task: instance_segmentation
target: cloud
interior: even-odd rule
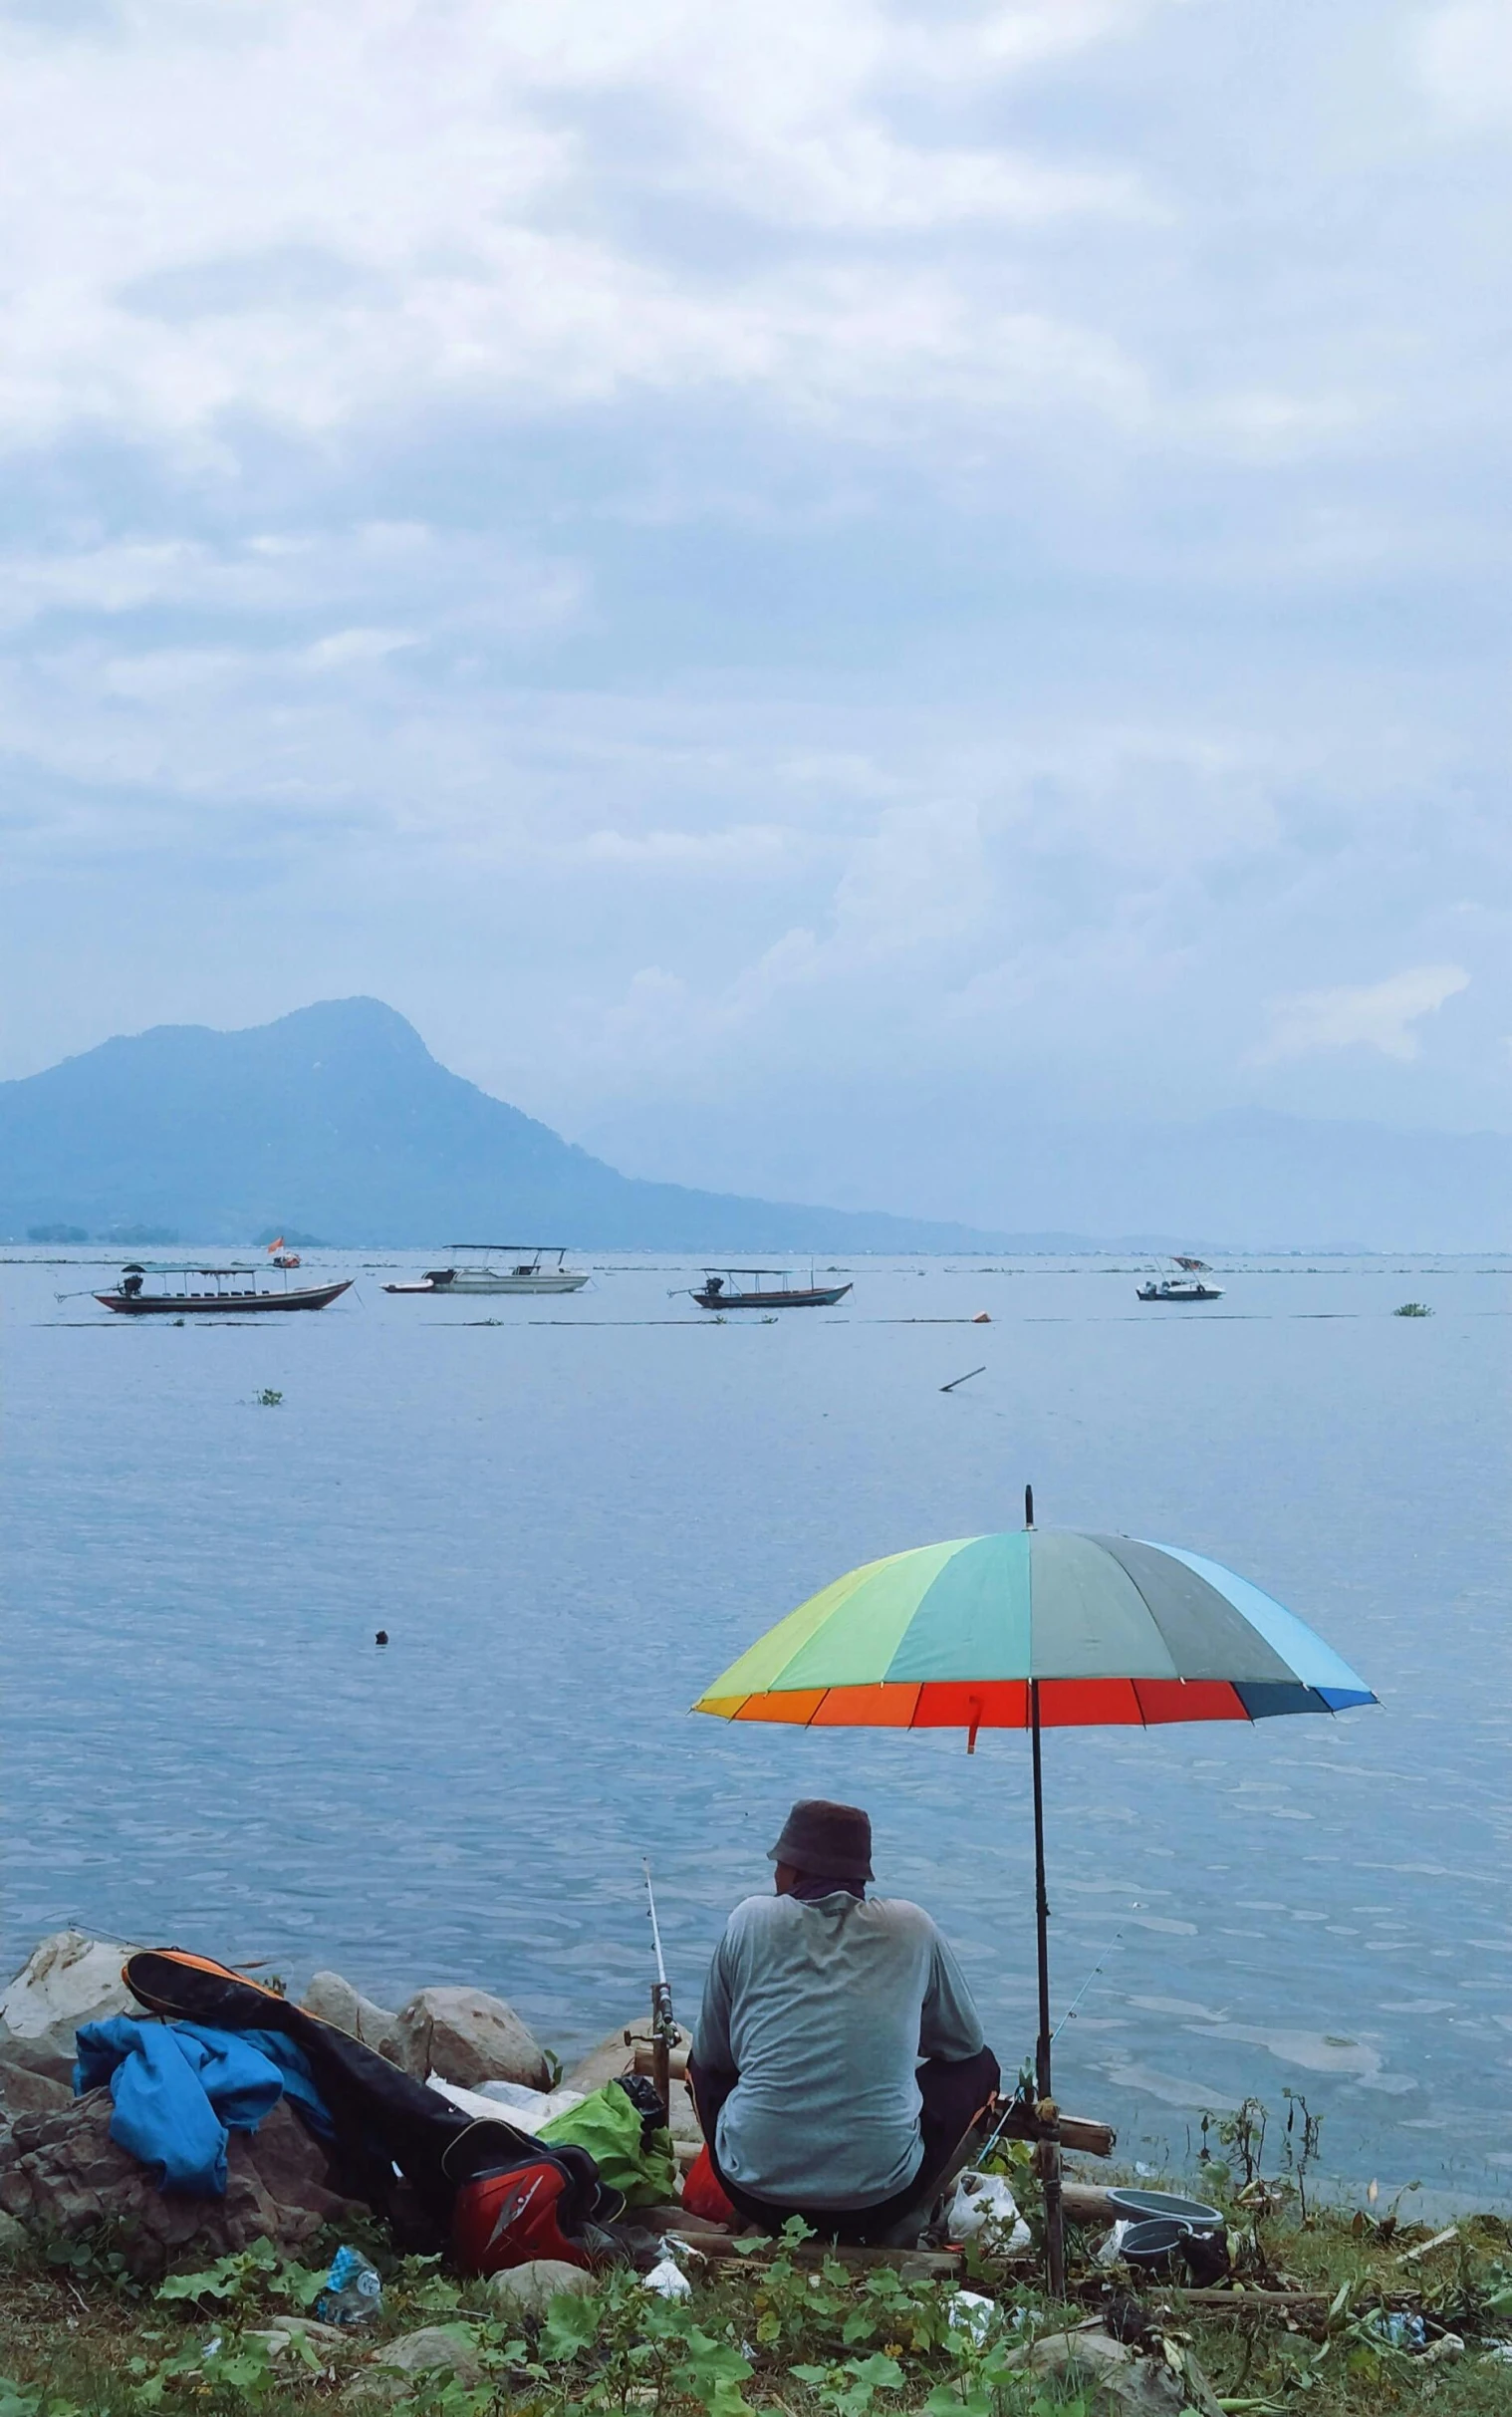
[[[974,1101],[1037,1082],[1056,1112],[1182,1113],[1257,1101],[1319,1113],[1504,1121],[1512,984],[1498,903],[1512,893],[1496,585],[1508,538],[1501,477],[1512,369],[1484,313],[1510,190],[1504,11],[1458,0],[1355,0],[1277,12],[1265,46],[1216,0],[811,0],[776,33],[770,0],[0,0],[0,445],[12,467],[0,540],[0,727],[9,879],[0,899],[0,1027],[30,1059],[152,1019],[252,1020],[328,988],[391,995],[457,1063],[518,1033],[529,1101],[548,1117],[702,1075],[712,1097],[825,1095],[837,1131],[882,1128],[879,1103],[966,1080]],[[1422,1058],[1423,977],[1319,996],[1345,931],[1365,966],[1464,969],[1475,987]]]
[[[1138,222],[1155,209],[1141,175],[1125,161],[1045,157],[1031,141],[974,133],[982,106],[1037,66],[1110,40],[1170,0],[1021,0],[921,23],[881,0],[815,0],[777,36],[766,0],[688,7],[683,0],[579,0],[543,19],[533,0],[350,0],[340,11],[306,0],[204,11],[141,2],[52,41],[35,23],[0,22],[0,97],[7,343],[0,373],[0,432],[17,441],[91,424],[212,452],[236,413],[312,433],[344,430],[430,402],[483,397],[517,410],[598,402],[630,388],[763,390],[777,407],[933,390],[999,403],[1052,391],[1095,410],[1121,407],[1136,377],[1119,349],[1046,300],[1034,308],[996,295],[969,261],[885,262],[879,238],[1003,230],[1032,239],[1069,221]],[[702,274],[649,229],[672,213],[749,230]]]
[[[1502,0],[1452,0],[1452,4],[1430,9],[1417,30],[1417,49],[1424,81],[1435,102],[1453,122],[1479,130],[1512,122],[1512,20]]]
[[[1255,1053],[1254,1062],[1264,1064],[1357,1046],[1372,1049],[1388,1058],[1409,1062],[1421,1056],[1421,1041],[1412,1026],[1469,986],[1471,976],[1458,965],[1412,967],[1376,984],[1339,987],[1295,994],[1273,1003],[1271,1034]]]

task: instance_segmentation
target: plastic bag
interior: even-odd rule
[[[947,2226],[951,2239],[979,2239],[983,2247],[1005,2254],[1015,2254],[1031,2246],[1030,2232],[1020,2215],[1011,2190],[1003,2177],[968,2169],[960,2175],[947,2212]]]
[[[606,2186],[623,2194],[629,2208],[673,2203],[676,2196],[676,2167],[670,2132],[657,2118],[660,2110],[648,2085],[644,2085],[650,2107],[642,2109],[624,2082],[615,2080],[583,2099],[581,2103],[542,2126],[537,2136],[551,2145],[575,2144],[591,2154]]]
[[[641,2279],[642,2288],[668,2299],[682,2299],[691,2296],[692,2284],[671,2257],[667,2254]]]
[[[967,2334],[975,2347],[980,2347],[985,2341],[998,2311],[997,2302],[985,2295],[968,2289],[958,2289],[951,2293],[946,2303],[947,2322],[951,2330]]]

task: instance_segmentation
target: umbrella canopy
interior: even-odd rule
[[[980,1729],[1257,1719],[1290,1714],[1333,1712],[1378,1700],[1355,1672],[1301,1620],[1252,1583],[1196,1552],[1128,1537],[1028,1528],[917,1547],[865,1565],[834,1581],[771,1629],[708,1688],[693,1709],[730,1719],[826,1726]]]
[[[1304,1713],[1331,1713],[1378,1700],[1357,1674],[1295,1615],[1252,1583],[1199,1554],[1147,1540],[1034,1528],[1032,1490],[1027,1488],[1025,1529],[922,1546],[864,1565],[833,1582],[767,1632],[707,1690],[692,1709],[727,1719],[814,1727],[962,1728],[971,1751],[981,1727],[1026,1728],[1031,1732],[1039,2016],[1034,2065],[1041,2102],[1051,2102],[1051,2023],[1041,1743],[1042,1727],[1253,1720]],[[1052,2293],[1065,2287],[1059,2164],[1052,2102],[1044,2156],[1047,2253]]]

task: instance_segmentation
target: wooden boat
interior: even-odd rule
[[[705,1309],[722,1311],[730,1309],[772,1309],[796,1306],[833,1306],[853,1289],[850,1280],[837,1286],[793,1286],[790,1271],[759,1268],[706,1270],[704,1284],[690,1293],[697,1304]],[[760,1281],[764,1278],[781,1278],[780,1286],[763,1288]],[[735,1278],[748,1279],[736,1288]]]
[[[502,1268],[463,1265],[429,1270],[417,1281],[385,1284],[382,1289],[389,1294],[430,1295],[568,1294],[576,1292],[589,1282],[588,1273],[565,1269],[565,1246],[455,1244],[449,1247],[459,1252],[473,1250],[491,1253],[514,1262]]]
[[[210,1314],[241,1314],[323,1309],[351,1287],[352,1279],[302,1287],[289,1287],[286,1273],[282,1287],[257,1283],[263,1270],[250,1266],[150,1266],[132,1262],[124,1267],[118,1289],[93,1296],[108,1309],[126,1316]],[[149,1276],[162,1278],[162,1289],[148,1291],[145,1282]],[[180,1288],[168,1289],[168,1280],[179,1277]]]

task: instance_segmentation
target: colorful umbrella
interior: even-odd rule
[[[1258,1587],[1200,1554],[1145,1540],[1034,1528],[1032,1493],[1026,1488],[1026,1528],[914,1548],[865,1565],[834,1581],[766,1633],[708,1689],[692,1709],[731,1720],[787,1723],[808,1727],[964,1728],[970,1752],[980,1728],[1028,1728],[1032,1739],[1039,2002],[1036,2076],[1041,2099],[1051,2097],[1051,2037],[1041,1756],[1042,1727],[1257,1719],[1304,1713],[1331,1713],[1378,1700],[1353,1670],[1299,1619]]]

